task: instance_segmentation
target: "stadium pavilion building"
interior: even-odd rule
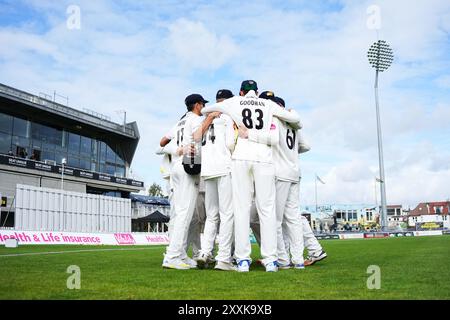
[[[130,193],[144,190],[144,183],[129,178],[129,169],[140,138],[136,122],[121,125],[110,121],[100,116],[80,111],[44,98],[0,84],[0,186],[2,218],[0,222],[0,227],[4,225],[10,227],[14,227],[14,203],[16,184],[59,189],[63,185],[64,190],[69,191],[125,198],[130,198]],[[6,216],[6,211],[12,211],[8,215],[8,221],[4,221]],[[67,160],[63,166],[63,159]]]

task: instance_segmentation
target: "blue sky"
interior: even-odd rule
[[[446,1],[345,1],[261,1],[249,3],[238,1],[91,1],[9,0],[0,2],[0,82],[33,93],[56,91],[69,98],[71,107],[92,109],[110,116],[114,121],[122,122],[117,110],[127,109],[127,121],[137,121],[142,137],[132,167],[134,175],[149,185],[153,182],[163,183],[159,173],[160,158],[153,153],[160,139],[184,111],[183,99],[190,93],[199,92],[212,102],[218,89],[229,88],[236,94],[242,80],[255,79],[261,90],[271,89],[301,114],[304,128],[303,135],[313,148],[301,157],[303,177],[300,196],[302,204],[314,204],[314,178],[316,173],[327,183],[319,187],[318,203],[371,203],[375,201],[373,182],[378,172],[378,163],[373,85],[374,73],[366,59],[366,51],[378,37],[387,40],[395,52],[394,65],[380,78],[380,96],[388,204],[402,204],[411,206],[424,201],[445,200],[450,198],[450,68],[450,4]],[[66,23],[70,16],[67,12],[69,5],[78,5],[81,15],[80,30],[69,30]],[[367,20],[372,17],[366,11],[371,4],[380,8],[381,28],[377,31],[367,28]]]

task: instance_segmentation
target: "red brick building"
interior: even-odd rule
[[[448,215],[450,211],[450,201],[446,201],[442,202],[433,202],[419,203],[415,209],[411,210],[410,215],[410,216],[431,215],[435,214]]]
[[[416,208],[411,211],[408,217],[408,226],[411,227],[415,226],[418,223],[423,223],[430,222],[443,223],[444,228],[450,229],[450,221],[449,217],[450,207],[450,201],[442,201],[440,202],[431,202],[419,203]]]

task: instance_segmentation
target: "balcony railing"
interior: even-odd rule
[[[132,127],[128,125],[124,126],[86,113],[75,109],[29,93],[10,87],[0,83],[0,93],[2,93],[30,102],[47,108],[58,114],[65,116],[70,116],[76,120],[114,131],[115,132],[124,134],[133,138],[137,137]]]

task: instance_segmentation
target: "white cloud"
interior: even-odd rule
[[[0,44],[3,48],[0,52],[0,58],[4,59],[8,61],[13,60],[17,60],[25,57],[26,54],[34,54],[38,56],[48,56],[55,60],[60,60],[62,57],[57,47],[54,45],[47,42],[38,35],[25,33],[19,30],[13,29],[7,29],[5,30],[0,30]]]
[[[180,64],[191,69],[199,68],[202,69],[217,69],[225,64],[238,53],[238,47],[231,38],[225,35],[219,36],[209,30],[202,22],[196,21],[191,21],[184,19],[180,19],[168,26],[169,32],[168,40],[170,49],[174,51],[175,59],[174,64]]]

